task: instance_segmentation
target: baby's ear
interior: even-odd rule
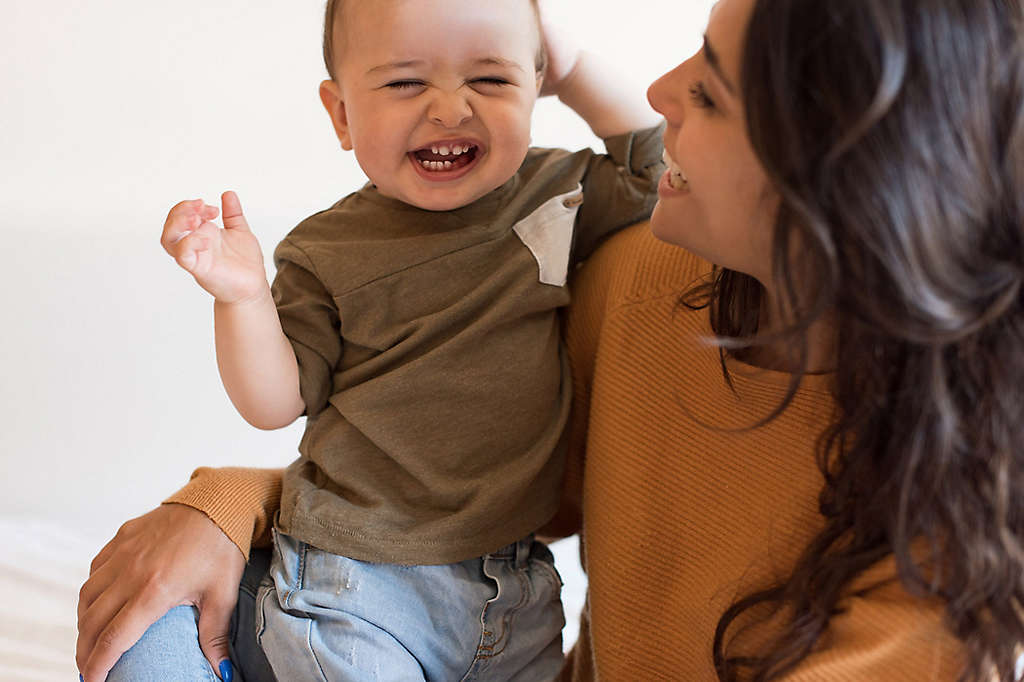
[[[340,88],[334,80],[325,80],[320,84],[319,91],[320,98],[331,120],[337,136],[343,149],[352,150],[351,139],[345,106]]]

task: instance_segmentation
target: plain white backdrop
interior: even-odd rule
[[[272,434],[251,429],[235,412],[220,385],[213,356],[211,299],[161,250],[157,240],[168,208],[181,199],[201,197],[214,204],[224,189],[235,189],[268,256],[279,239],[302,218],[333,203],[366,181],[351,154],[341,151],[316,93],[324,74],[320,51],[323,0],[179,0],[171,4],[125,0],[0,0],[0,254],[0,290],[4,293],[0,336],[0,517],[6,529],[56,527],[90,553],[111,536],[121,522],[153,507],[200,465],[283,466],[294,458],[302,424]],[[697,50],[712,0],[643,0],[629,4],[607,0],[548,0],[548,13],[589,49],[602,53],[641,93],[653,79]],[[574,148],[601,144],[572,112],[550,98],[537,104],[533,143]],[[6,603],[0,622],[0,642],[16,611],[32,605]],[[77,581],[88,571],[85,560],[71,563]],[[65,624],[74,632],[73,610]],[[47,540],[34,549],[47,553]]]

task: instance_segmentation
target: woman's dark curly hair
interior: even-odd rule
[[[750,141],[782,202],[775,226],[773,258],[776,290],[784,292],[796,367],[806,367],[807,349],[799,333],[825,313],[835,323],[838,356],[835,371],[836,420],[818,442],[819,464],[827,481],[819,499],[824,524],[783,582],[737,600],[720,619],[713,651],[720,680],[770,680],[792,669],[818,645],[854,579],[883,558],[894,556],[902,582],[913,595],[942,598],[948,627],[964,645],[964,680],[1014,680],[1015,648],[1024,640],[1024,37],[1021,0],[757,0],[745,40],[741,85]],[[763,288],[748,275],[719,269],[708,291],[713,328],[721,337],[755,339]],[[732,651],[734,636],[766,610],[786,616],[784,629],[753,656]]]

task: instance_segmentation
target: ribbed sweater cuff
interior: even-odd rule
[[[265,469],[230,467],[220,468],[200,467],[193,472],[188,484],[165,500],[164,504],[173,503],[186,505],[205,513],[233,541],[247,560],[252,547],[266,544],[269,539],[271,521],[280,503],[282,469]]]

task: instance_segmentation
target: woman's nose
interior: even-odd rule
[[[428,112],[428,118],[435,124],[448,128],[455,128],[469,120],[473,115],[473,111],[465,97],[458,93],[441,92],[432,100]]]
[[[651,84],[647,91],[647,98],[652,107],[670,121],[677,120],[681,117],[682,110],[681,103],[687,90],[683,72],[686,61],[660,77]]]

